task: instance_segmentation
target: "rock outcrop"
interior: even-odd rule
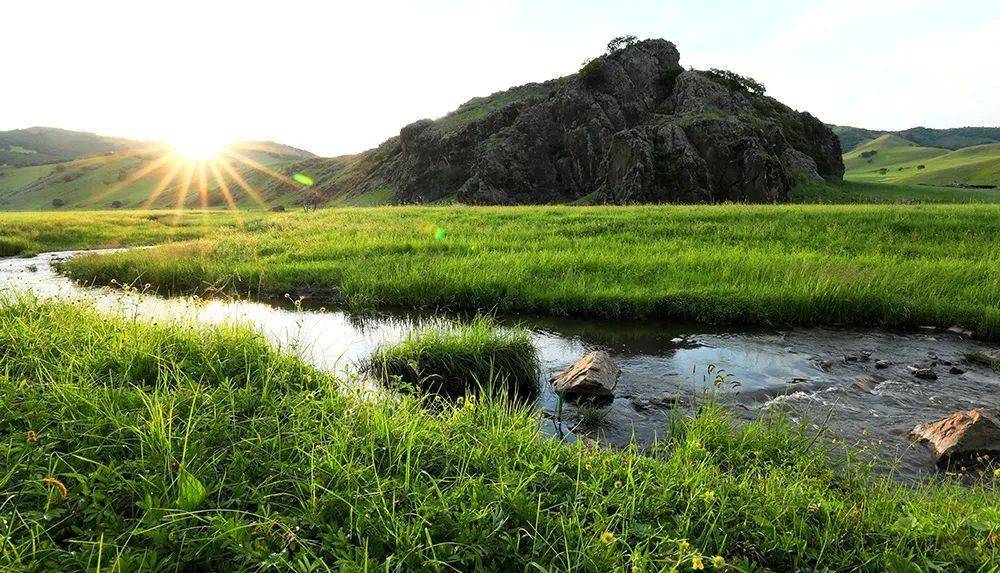
[[[556,392],[571,396],[611,397],[617,384],[621,371],[619,367],[608,353],[604,351],[594,351],[589,353],[565,370],[550,379]]]
[[[577,74],[540,84],[530,84],[471,101],[440,120],[420,120],[403,128],[399,136],[360,156],[352,172],[337,179],[348,182],[350,192],[393,189],[398,201],[416,203],[451,198],[470,204],[522,204],[568,202],[583,199],[601,203],[700,202],[783,202],[799,179],[840,179],[844,171],[839,141],[832,131],[809,113],[795,111],[769,97],[713,73],[682,69],[675,44],[664,40],[647,40],[620,48],[591,61]]]
[[[970,410],[957,412],[932,423],[917,425],[911,432],[911,436],[931,449],[939,464],[947,464],[953,461],[967,459],[983,455],[1000,455],[1000,411],[992,410]]]

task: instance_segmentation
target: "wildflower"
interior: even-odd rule
[[[987,539],[990,544],[996,545],[1000,544],[1000,534],[994,531],[989,534]]]
[[[713,491],[709,490],[709,491],[705,492],[703,496],[705,500],[709,502],[713,501],[715,497],[715,493]]]
[[[683,540],[679,543],[681,551],[685,551],[690,548],[690,544],[687,540]]]
[[[711,562],[714,568],[722,568],[725,564],[725,558],[719,555],[715,555],[717,556],[712,557]]]
[[[993,473],[994,477],[999,478],[1000,478],[1000,467],[999,467],[995,469],[994,469]]]
[[[38,439],[37,433],[33,430],[29,430],[27,433],[26,438],[27,443],[37,443]]]
[[[691,565],[692,569],[697,570],[704,570],[704,563],[701,556],[696,555],[692,557],[692,561]]]
[[[604,544],[609,545],[614,541],[614,535],[610,531],[606,531],[600,535],[600,539]]]
[[[614,487],[617,488],[621,488],[623,484],[622,483],[620,480],[616,480],[614,483]]]

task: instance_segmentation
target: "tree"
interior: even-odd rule
[[[638,41],[636,35],[625,35],[623,36],[615,37],[607,44],[607,52],[609,55],[615,52],[633,45]]]

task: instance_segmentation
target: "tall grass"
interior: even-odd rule
[[[213,286],[244,293],[280,296],[287,292],[319,293],[355,308],[397,306],[685,319],[711,323],[887,325],[891,326],[964,325],[986,338],[1000,339],[1000,205],[728,206],[463,208],[418,208],[340,209],[311,214],[288,214],[271,225],[147,251],[75,259],[65,266],[81,281],[152,283],[163,291],[190,292]]]
[[[468,322],[439,320],[429,322],[409,332],[403,341],[377,350],[370,359],[369,368],[376,377],[395,387],[408,387],[423,392],[444,395],[455,398],[484,389],[496,393],[500,391],[510,396],[532,397],[538,391],[539,363],[527,329],[500,327],[487,317],[478,316]]]
[[[965,488],[945,482],[907,488],[870,475],[854,462],[834,469],[820,442],[801,428],[776,417],[740,426],[711,405],[695,416],[677,420],[665,440],[650,451],[611,450],[579,442],[568,444],[541,437],[530,410],[489,397],[427,412],[416,397],[375,397],[361,402],[335,380],[267,347],[259,335],[235,328],[207,330],[137,322],[103,316],[81,306],[23,301],[0,309],[0,569],[46,571],[278,570],[283,571],[541,570],[582,571],[687,569],[700,562],[708,569],[840,570],[993,569],[1000,565],[1000,497],[994,485]]]

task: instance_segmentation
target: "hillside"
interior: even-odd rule
[[[846,171],[845,177],[851,180],[898,184],[913,184],[943,186],[956,185],[987,186],[1000,186],[1000,142],[969,147],[953,151],[948,149],[922,146],[895,135],[883,135],[863,145],[844,155]]]
[[[21,167],[0,167],[0,210],[87,209],[130,208],[171,208],[179,205],[212,207],[227,205],[228,200],[219,190],[219,178],[226,179],[228,192],[237,206],[267,207],[277,198],[281,204],[303,193],[302,185],[271,189],[273,193],[256,199],[232,177],[221,164],[191,163],[173,158],[164,146],[151,146],[140,152],[121,152],[98,155],[61,163]],[[281,170],[281,164],[315,156],[309,152],[271,142],[244,142],[231,146],[233,151],[245,160],[233,158],[226,163],[246,182],[262,171],[259,166]],[[289,197],[277,197],[278,192]]]
[[[838,137],[844,152],[848,153],[867,143],[884,135],[894,135],[920,146],[942,148],[952,150],[992,143],[1000,143],[1000,127],[967,127],[944,129],[936,129],[917,127],[899,131],[883,131],[844,126],[829,126]]]
[[[39,165],[76,159],[89,156],[118,152],[144,147],[143,143],[125,139],[102,136],[90,133],[43,127],[30,128],[0,132],[0,165],[19,166]]]

